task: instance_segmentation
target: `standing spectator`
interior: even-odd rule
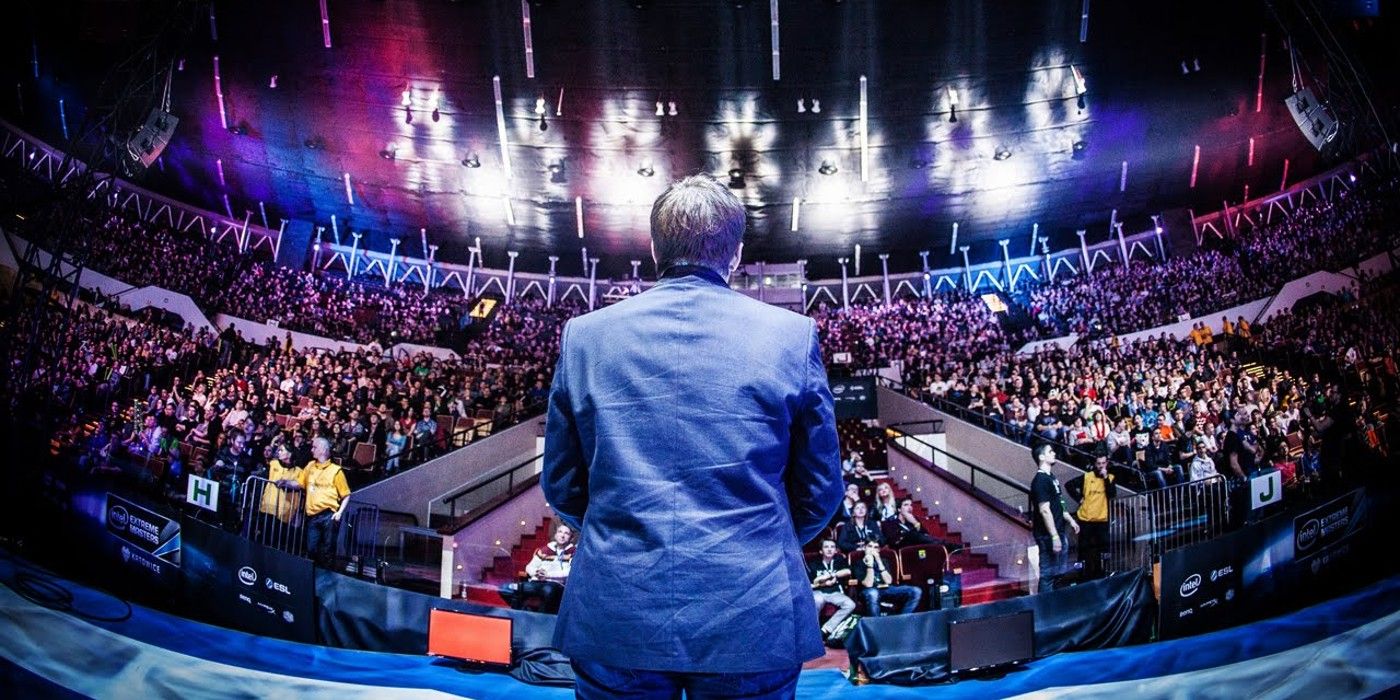
[[[1064,486],[1080,504],[1076,514],[1081,527],[1079,542],[1079,559],[1083,564],[1085,577],[1089,579],[1098,578],[1105,574],[1104,557],[1107,551],[1109,528],[1109,503],[1118,495],[1114,475],[1109,473],[1109,459],[1105,452],[1095,452],[1093,466],[1085,475],[1069,482]]]
[[[1032,452],[1038,470],[1032,480],[1030,492],[1033,533],[1039,552],[1039,592],[1053,590],[1055,577],[1063,572],[1068,548],[1068,539],[1064,536],[1063,527],[1079,533],[1079,525],[1064,508],[1061,485],[1052,473],[1056,458],[1055,449],[1048,443],[1041,443]]]
[[[312,461],[302,470],[297,479],[297,485],[305,491],[304,500],[306,523],[307,553],[320,567],[329,568],[333,563],[339,524],[350,501],[351,492],[341,466],[330,461],[331,445],[330,440],[323,436],[312,439]]]

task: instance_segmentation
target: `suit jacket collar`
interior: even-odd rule
[[[675,264],[662,271],[660,284],[670,280],[677,280],[687,277],[696,277],[717,285],[728,287],[729,285],[721,274],[713,269],[702,265],[684,264]]]

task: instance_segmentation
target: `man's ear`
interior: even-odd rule
[[[650,250],[654,265],[657,269],[657,274],[659,275],[661,271],[659,268],[659,260],[656,253],[654,240],[651,240],[649,243]]]
[[[743,250],[743,244],[741,240],[736,249],[734,256],[730,262],[729,267],[730,272],[736,271],[739,267],[741,263]]]

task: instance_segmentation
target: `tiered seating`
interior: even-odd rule
[[[491,565],[481,572],[480,583],[467,585],[467,599],[473,602],[502,607],[508,607],[507,603],[500,597],[498,590],[501,585],[518,581],[522,575],[534,552],[548,542],[554,529],[554,524],[551,517],[545,515],[533,532],[525,536],[511,548],[510,554],[496,556]]]

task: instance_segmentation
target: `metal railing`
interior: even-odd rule
[[[1110,500],[1107,572],[1117,572],[1146,567],[1164,552],[1211,540],[1223,533],[1229,525],[1231,486],[1223,476],[1217,475],[1204,479],[1160,488]]]
[[[304,510],[303,506],[304,492],[298,488],[285,488],[277,483],[258,476],[250,476],[245,479],[240,507],[242,515],[242,536],[260,544],[294,555],[303,556],[305,551],[303,530]]]
[[[544,454],[539,454],[518,463],[503,471],[471,483],[456,492],[433,499],[429,504],[429,523],[434,512],[447,517],[449,523],[455,522],[458,518],[495,499],[512,495],[532,476],[538,473]],[[438,511],[437,505],[445,506],[445,511]]]
[[[401,472],[468,445],[477,440],[541,415],[545,404],[544,400],[525,404],[520,410],[513,410],[502,418],[480,419],[471,419],[471,424],[439,435],[435,433],[433,439],[424,443],[406,446],[404,450],[394,455],[385,454],[366,465],[357,465],[356,470],[370,475],[369,479],[362,482],[362,486]],[[392,473],[385,471],[390,460],[398,460]]]
[[[971,488],[1022,514],[1026,512],[1030,492],[1025,486],[958,457],[916,435],[904,431],[900,426],[925,423],[916,422],[891,425],[886,427],[892,441],[897,445],[968,484]]]
[[[1034,429],[1020,430],[993,416],[964,407],[943,397],[934,395],[924,389],[907,386],[900,382],[881,377],[877,381],[891,389],[923,403],[937,410],[1015,442],[1030,447],[1036,439]],[[1110,471],[1122,485],[1136,491],[1146,490],[1147,486],[1142,473],[1131,464],[1109,457]],[[1069,457],[1068,461],[1083,468],[1093,463],[1095,455],[1081,448],[1061,441],[1055,441],[1056,449]]]

